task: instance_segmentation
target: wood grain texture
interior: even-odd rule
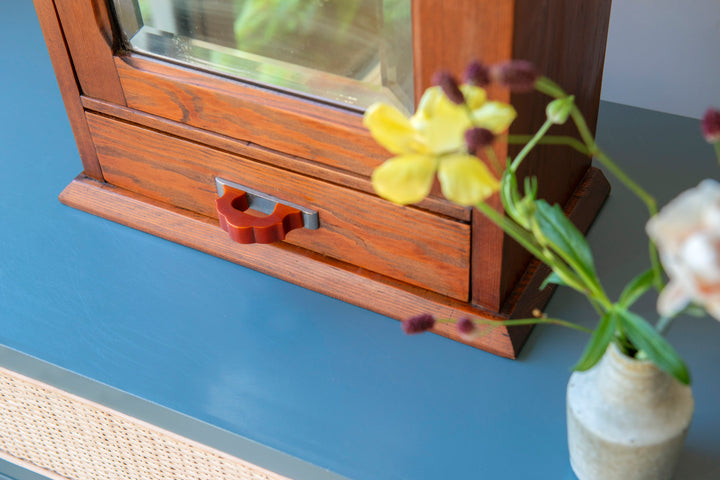
[[[105,177],[110,183],[145,196],[213,218],[217,218],[215,177],[220,177],[290,202],[318,211],[320,216],[320,230],[297,229],[288,233],[286,242],[462,300],[468,299],[469,245],[469,228],[466,224],[408,207],[397,206],[376,197],[284,170],[257,163],[249,159],[98,115],[88,113],[88,120]]]
[[[255,245],[250,249],[237,245],[220,228],[216,220],[136,194],[80,175],[61,193],[60,200],[70,206],[205,252],[293,283],[396,319],[402,319],[418,314],[431,312],[441,318],[458,319],[466,316],[496,320],[506,317],[393,279],[286,243],[271,245]],[[473,342],[465,342],[451,325],[439,325],[433,332],[504,357],[515,358],[518,352],[510,337],[514,334],[502,325]]]
[[[83,107],[80,100],[80,93],[72,63],[54,4],[52,0],[34,0],[34,4],[47,46],[66,110],[82,161],[85,174],[99,180],[103,180],[102,172],[99,165],[86,120]]]
[[[105,0],[56,0],[56,6],[58,15],[61,21],[81,91],[86,95],[121,105],[125,105],[125,100],[113,59],[113,49],[117,47],[109,12]]]
[[[369,176],[374,168],[391,155],[374,141],[362,124],[362,115],[302,99],[249,86],[226,78],[166,64],[137,56],[116,57],[116,64],[128,104],[131,108],[206,130],[211,131],[365,176]]]
[[[445,69],[460,75],[471,60],[481,59],[489,64],[509,59],[512,55],[513,43],[514,0],[412,0],[414,54],[415,94],[418,100],[425,89],[431,85],[431,77],[437,70]],[[494,98],[504,101],[509,100],[509,91],[493,88],[490,92]]]
[[[189,126],[153,115],[82,96],[81,101],[86,110],[112,117],[199,143],[275,166],[367,193],[375,194],[369,178],[363,176],[308,160],[300,157],[269,149],[253,143],[238,140],[216,133]],[[419,208],[467,222],[470,222],[470,209],[456,205],[443,198],[429,197],[414,206]]]
[[[581,2],[574,0],[516,0],[513,50],[512,57],[526,59],[535,63],[542,74],[554,80],[570,94],[575,95],[575,102],[586,116],[591,132],[595,130],[601,87],[610,11],[612,0],[585,0]],[[529,125],[539,126],[545,118],[544,105],[540,104],[525,107],[532,100],[528,95],[514,94],[512,101],[528,112]]]

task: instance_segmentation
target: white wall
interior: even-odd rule
[[[613,0],[609,29],[602,92],[601,96],[603,100],[696,118],[700,118],[709,105],[720,107],[720,0]]]

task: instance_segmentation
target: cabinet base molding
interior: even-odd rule
[[[552,286],[540,291],[539,287],[548,273],[546,268],[533,260],[499,312],[495,312],[404,283],[382,275],[285,243],[245,246],[234,243],[220,227],[217,220],[183,209],[80,175],[69,184],[59,197],[64,204],[110,220],[216,256],[315,291],[399,320],[423,313],[431,313],[440,318],[456,319],[471,317],[498,320],[530,317],[534,309],[543,308],[552,293]],[[458,335],[453,325],[437,324],[433,332],[506,358],[516,358],[531,331],[532,326],[512,327],[498,326],[479,338],[468,341]],[[595,168],[591,168],[565,207],[565,211],[581,230],[586,231],[609,194],[609,185],[603,174]]]

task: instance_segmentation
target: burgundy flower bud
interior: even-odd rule
[[[459,87],[457,80],[448,71],[439,71],[434,74],[432,80],[433,84],[440,86],[443,91],[450,101],[456,104],[461,105],[465,103],[465,99],[463,94]]]
[[[535,82],[538,78],[538,74],[533,64],[524,60],[511,60],[506,62],[500,63],[492,66],[490,70],[490,76],[496,82],[511,89],[516,92],[527,92],[533,90]]]
[[[490,71],[487,65],[479,61],[472,61],[467,67],[464,74],[464,82],[475,86],[484,87],[490,83]]]
[[[425,313],[408,318],[402,321],[402,325],[403,331],[407,334],[415,334],[424,332],[431,329],[435,325],[435,320],[433,316],[429,314]]]
[[[474,127],[465,131],[465,139],[468,150],[468,152],[476,156],[481,149],[492,144],[495,138],[493,132],[485,128],[478,127]]]
[[[475,332],[476,327],[473,321],[469,318],[465,317],[457,323],[457,327],[458,331],[461,335],[468,336]]]
[[[706,141],[712,144],[713,143],[720,141],[720,110],[713,108],[708,108],[701,121],[701,127],[702,133]]]

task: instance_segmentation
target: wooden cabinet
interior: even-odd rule
[[[551,290],[537,290],[547,272],[478,212],[451,204],[436,192],[418,205],[406,207],[391,204],[375,196],[368,179],[373,169],[389,156],[365,131],[360,112],[214,73],[210,73],[127,50],[110,5],[103,0],[34,0],[81,156],[83,171],[60,196],[62,202],[399,319],[427,311],[442,317],[477,316],[494,319],[526,316],[546,302]],[[417,101],[434,71],[445,67],[459,72],[469,60],[479,58],[490,63],[511,58],[532,59],[540,70],[575,94],[593,129],[598,106],[610,0],[565,1],[557,0],[412,0],[412,24],[415,97]],[[292,229],[284,241],[268,245],[243,245],[233,242],[220,227],[215,206],[217,176],[319,212],[319,229]],[[568,151],[546,147],[528,161],[525,173],[539,176],[543,197],[562,204],[575,223],[587,229],[610,189],[601,173],[590,166],[590,160]],[[514,104],[520,114],[512,129],[525,134],[543,122],[545,98],[493,89],[491,96]],[[515,357],[526,338],[530,328],[500,328],[471,344],[500,355]],[[452,327],[440,326],[437,332],[459,340]],[[508,146],[500,145],[497,152],[504,158]]]

